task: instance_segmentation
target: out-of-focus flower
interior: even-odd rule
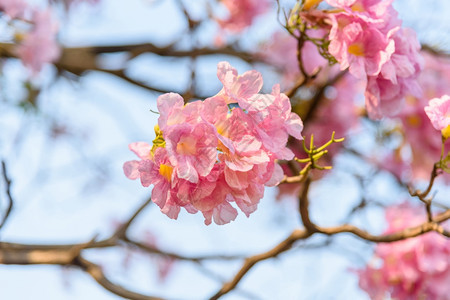
[[[53,18],[50,10],[34,10],[32,17],[33,28],[30,32],[26,33],[17,49],[17,53],[23,64],[31,70],[35,74],[39,73],[44,64],[53,62],[60,56],[60,48],[56,40],[56,36],[58,27],[56,22]]]
[[[24,13],[28,7],[28,3],[24,0],[0,0],[0,11],[2,11],[6,13],[9,17],[14,19],[15,18],[23,16]]]
[[[390,297],[401,300],[416,299],[425,299],[446,300],[450,294],[450,240],[435,232],[430,232],[414,238],[391,243],[381,243],[376,245],[374,263],[369,265],[364,269],[358,271],[360,287],[368,293],[372,299],[385,299]],[[385,215],[388,227],[384,233],[388,234],[411,227],[419,225],[427,220],[424,207],[414,207],[407,203],[399,205],[387,208]]]
[[[270,3],[266,0],[222,0],[222,2],[229,12],[229,16],[225,19],[219,19],[218,22],[222,29],[224,29],[228,31],[237,33],[243,30],[252,24],[255,17],[264,13],[268,10]]]

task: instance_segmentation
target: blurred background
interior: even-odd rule
[[[19,59],[11,57],[4,51],[24,25],[0,16],[0,40],[2,51],[0,82],[0,160],[4,160],[15,205],[0,232],[0,241],[34,244],[70,244],[109,237],[149,196],[152,190],[124,177],[122,166],[125,161],[135,159],[127,144],[137,141],[151,142],[155,137],[153,127],[157,124],[156,99],[163,92],[178,92],[188,100],[208,97],[217,93],[222,87],[216,76],[216,63],[227,60],[241,73],[253,69],[263,72],[264,92],[270,92],[273,83],[281,83],[284,91],[290,88],[283,71],[264,58],[274,39],[274,33],[282,31],[283,11],[293,7],[296,1],[281,1],[281,11],[277,13],[277,3],[269,1],[267,9],[255,18],[250,26],[238,32],[221,27],[219,19],[227,19],[227,8],[218,0],[144,0],[116,1],[112,0],[60,2],[54,0],[50,5],[58,27],[57,40],[62,48],[62,57],[54,64],[47,64],[35,75]],[[155,205],[149,205],[131,226],[130,235],[133,239],[165,251],[187,256],[222,255],[247,256],[269,250],[302,224],[297,211],[297,198],[287,191],[282,193],[276,188],[267,188],[256,212],[247,218],[241,213],[231,224],[205,226],[201,214],[192,215],[183,210],[177,221],[170,219]],[[363,267],[372,257],[374,245],[343,233],[334,237],[316,236],[295,244],[294,249],[276,258],[261,262],[250,271],[235,290],[222,299],[368,299],[367,294],[359,289],[357,276],[353,270]],[[312,219],[323,226],[337,225],[348,221],[375,233],[382,233],[385,227],[383,207],[404,201],[409,193],[391,173],[382,171],[350,151],[333,151],[333,171],[318,175],[310,191]],[[241,267],[242,259],[225,260],[215,259],[197,262],[170,259],[163,255],[150,254],[126,246],[87,250],[85,256],[100,265],[112,281],[135,291],[175,299],[204,299],[214,294]],[[78,269],[55,266],[26,266],[0,265],[0,299],[119,299],[100,286],[87,274]],[[442,1],[395,0],[394,5],[405,25],[416,30],[420,42],[449,53],[450,49],[450,2]],[[364,120],[341,133],[347,137],[344,148],[365,153],[372,152],[380,135],[379,125]],[[450,206],[449,187],[440,182],[436,203]],[[8,204],[3,180],[1,181],[0,210],[3,214]],[[355,109],[362,109],[363,97],[361,91],[354,100]],[[309,89],[301,89],[293,99],[306,99]],[[46,1],[28,1],[44,9],[48,5]],[[426,186],[426,181],[417,180],[418,186]],[[395,126],[387,120],[384,129]]]

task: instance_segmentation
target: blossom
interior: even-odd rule
[[[269,2],[266,0],[224,0],[220,2],[222,2],[228,10],[229,14],[228,18],[218,20],[218,22],[221,27],[222,28],[232,32],[239,32],[243,30],[252,24],[255,17],[259,15],[264,13],[269,7]]]
[[[258,109],[258,106],[266,106],[270,104],[259,101],[253,97],[261,90],[263,83],[262,78],[260,73],[254,70],[248,71],[241,75],[239,75],[236,69],[232,67],[228,62],[221,62],[218,64],[217,75],[223,85],[223,89],[219,93],[219,95],[223,96],[227,104],[234,103],[238,103],[241,108],[251,110]]]
[[[392,55],[390,60],[383,65],[379,76],[368,76],[367,88],[365,93],[366,103],[366,107],[370,118],[374,119],[378,119],[384,116],[395,116],[402,109],[405,96],[421,97],[422,91],[417,80],[419,75],[423,68],[423,59],[419,52],[420,45],[415,34],[411,29],[402,28],[394,34],[393,39],[395,43],[395,51]]]
[[[393,0],[325,0],[330,5],[339,8],[344,9],[347,13],[357,15],[367,21],[372,23],[380,29],[387,31],[392,28],[400,25],[402,23],[398,20],[397,15],[398,14],[392,6]]]
[[[444,95],[443,97],[431,99],[429,102],[429,105],[424,108],[424,109],[432,124],[435,129],[442,131],[444,137],[449,139],[450,135],[450,96]]]
[[[156,137],[152,146],[143,142],[132,143],[129,147],[140,159],[126,162],[123,167],[125,175],[131,179],[140,178],[142,186],[147,187],[153,184],[152,199],[168,217],[176,219],[182,206],[190,213],[201,211],[208,226],[213,220],[217,224],[225,224],[235,219],[238,211],[230,204],[234,202],[237,207],[248,216],[257,209],[257,205],[264,194],[264,186],[276,186],[283,179],[283,172],[276,159],[292,159],[293,154],[286,146],[289,134],[298,139],[302,139],[301,133],[303,126],[301,119],[292,112],[288,97],[280,92],[279,86],[275,85],[271,94],[259,94],[262,84],[262,75],[255,71],[248,71],[241,75],[226,62],[218,63],[218,77],[224,86],[218,94],[203,101],[196,101],[185,104],[181,96],[174,93],[168,93],[158,97],[157,104],[160,115],[155,129]],[[235,102],[238,106],[228,107]],[[276,139],[276,144],[268,142]]]
[[[448,299],[450,288],[448,284],[450,280],[450,240],[435,232],[430,232],[420,236],[392,243],[381,243],[376,246],[374,264],[370,264],[364,269],[357,271],[360,278],[359,285],[364,290],[374,299],[385,299],[387,293],[394,299]],[[424,207],[414,207],[406,202],[400,205],[388,207],[385,213],[385,217],[388,224],[385,234],[388,234],[421,224],[427,220]]]
[[[5,12],[9,17],[14,19],[15,18],[23,16],[25,11],[28,7],[28,3],[26,1],[22,0],[0,0],[0,10]]]
[[[331,16],[332,26],[329,37],[330,40],[329,51],[337,60],[340,64],[341,70],[348,68],[351,74],[360,79],[364,78],[366,75],[375,76],[381,72],[381,67],[388,61],[395,50],[394,42],[391,37],[397,28],[395,28],[386,33],[382,32],[375,25],[355,15],[351,15],[344,13],[339,13]]]
[[[198,177],[208,175],[212,169],[216,160],[217,154],[217,141],[211,128],[203,123],[192,125],[188,123],[183,123],[172,126],[165,134],[166,147],[168,157],[172,165],[176,167],[178,178],[184,179],[194,183],[198,182]]]
[[[60,56],[60,49],[56,41],[55,36],[57,32],[57,24],[52,18],[50,10],[39,11],[41,10],[34,10],[31,22],[35,25],[30,32],[26,34],[21,43],[17,49],[17,54],[24,64],[26,66],[35,74],[41,70],[44,64],[55,61]]]
[[[368,0],[326,0],[329,4],[338,8],[338,12],[330,14],[332,25],[329,37],[330,41],[329,50],[330,54],[334,56],[339,63],[342,70],[348,68],[351,74],[367,83],[365,94],[366,106],[369,117],[373,119],[379,119],[384,116],[393,116],[398,114],[403,106],[403,102],[406,96],[420,97],[421,90],[417,82],[417,78],[423,68],[422,58],[419,52],[420,45],[414,32],[406,28],[401,28],[401,22],[397,17],[397,13],[392,6],[392,1]]]

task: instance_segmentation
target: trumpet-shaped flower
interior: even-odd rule
[[[218,76],[224,86],[218,94],[203,101],[197,101],[185,104],[181,96],[173,93],[161,95],[156,101],[160,115],[155,129],[157,136],[152,147],[144,142],[132,143],[129,147],[141,160],[134,160],[125,163],[123,168],[126,176],[131,179],[140,178],[142,185],[146,187],[153,184],[152,199],[169,218],[177,218],[181,207],[192,213],[201,211],[205,218],[205,224],[209,224],[213,221],[218,224],[225,224],[235,219],[238,211],[230,204],[234,202],[248,217],[255,210],[264,193],[264,186],[276,186],[283,178],[282,170],[275,160],[281,158],[292,158],[293,154],[286,146],[288,134],[301,139],[302,121],[298,116],[291,112],[290,102],[286,95],[280,93],[278,84],[274,88],[272,94],[259,94],[262,84],[261,75],[255,71],[249,71],[241,75],[226,62],[218,64]],[[228,107],[236,102],[238,106]],[[269,140],[276,139],[276,144]]]
[[[429,102],[429,105],[424,108],[424,109],[432,124],[435,129],[440,130],[445,138],[450,138],[450,96],[445,94],[443,97],[431,99]]]

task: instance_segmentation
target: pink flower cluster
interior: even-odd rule
[[[160,115],[158,121],[157,136],[153,147],[144,142],[130,143],[130,148],[141,159],[124,163],[124,174],[131,179],[140,179],[143,186],[153,185],[152,198],[165,214],[172,218],[176,219],[182,206],[190,213],[202,212],[205,218],[205,224],[211,224],[212,218],[216,224],[224,224],[236,219],[237,211],[229,202],[234,202],[247,216],[256,210],[258,204],[264,193],[264,186],[275,186],[283,177],[283,172],[276,159],[292,160],[295,155],[286,145],[289,135],[302,140],[301,132],[304,127],[299,116],[291,112],[291,105],[287,96],[280,92],[279,84],[274,86],[271,94],[258,94],[263,84],[261,74],[256,71],[248,71],[241,75],[225,61],[218,64],[217,74],[224,87],[217,95],[201,101],[192,102],[185,105],[182,96],[173,93],[165,94],[157,98],[157,104]]]
[[[392,1],[372,0],[327,0],[328,4],[340,9],[337,13],[330,14],[332,25],[329,37],[330,41],[329,51],[339,62],[342,70],[349,68],[350,73],[356,77],[368,81],[365,94],[367,110],[370,118],[377,119],[387,115],[391,116],[397,113],[406,95],[420,96],[421,91],[415,80],[422,69],[422,59],[419,53],[420,46],[413,30],[400,27],[401,22],[397,17],[397,13],[391,5]]]
[[[435,232],[431,232],[414,238],[392,243],[381,243],[376,246],[374,264],[368,265],[365,269],[357,271],[360,277],[359,282],[360,287],[368,293],[372,299],[380,300],[390,298],[402,300],[415,299],[423,299],[444,300],[449,299],[450,291],[450,240]],[[385,216],[388,223],[387,234],[422,224],[426,219],[425,209],[421,207],[414,207],[407,203],[387,208]]]
[[[450,138],[450,95],[445,95],[440,98],[435,98],[429,101],[429,105],[424,109],[432,124],[435,129],[440,130],[445,138]]]
[[[53,18],[50,10],[33,10],[31,22],[33,23],[33,28],[30,32],[26,33],[23,39],[17,49],[17,53],[23,64],[31,70],[35,74],[39,73],[44,64],[55,61],[60,56],[60,49],[56,39],[57,29],[58,31],[57,24]]]
[[[267,11],[269,7],[269,2],[266,0],[224,0],[220,2],[222,2],[229,11],[229,15],[226,19],[218,20],[218,22],[222,29],[225,29],[232,32],[239,32],[243,30],[247,27],[251,25],[255,17]]]

